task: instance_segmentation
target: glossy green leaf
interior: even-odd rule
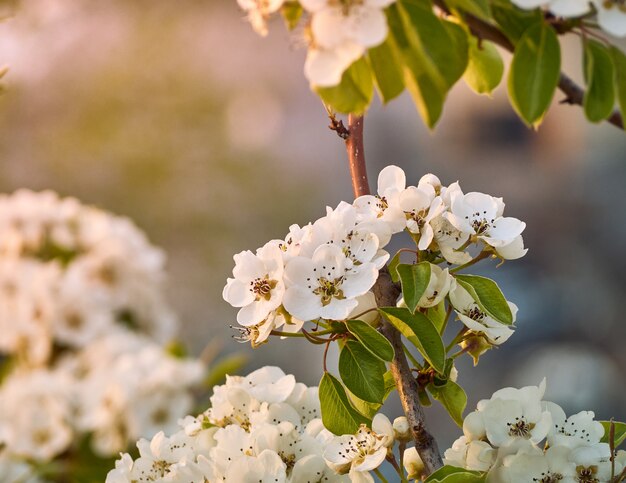
[[[391,344],[382,334],[365,322],[358,320],[349,320],[346,324],[348,331],[374,356],[384,361],[392,362],[394,355],[394,350]]]
[[[355,395],[362,400],[373,403],[381,403],[384,395],[384,383],[383,379],[386,368],[384,362],[370,353],[360,342],[352,340],[348,340],[343,347],[340,353],[339,362],[339,372],[342,380],[346,387]]]
[[[449,8],[463,11],[471,14],[486,21],[491,21],[491,8],[489,2],[486,0],[447,0],[446,4]]]
[[[491,9],[493,17],[509,40],[515,45],[529,27],[539,24],[542,20],[543,16],[540,9],[528,10],[524,10],[517,7],[507,0],[497,0],[492,2]]]
[[[319,394],[322,417],[322,422],[327,429],[337,435],[350,434],[355,434],[361,424],[369,424],[370,421],[356,410],[351,404],[344,388],[340,381],[329,373],[325,372],[319,384]]]
[[[476,471],[466,470],[467,469],[451,466],[444,466],[430,475],[425,481],[425,483],[483,483],[486,479],[486,475]]]
[[[445,408],[455,423],[461,427],[463,426],[463,413],[467,404],[467,395],[461,386],[450,380],[443,386],[437,386],[433,384],[428,385],[428,389],[434,399],[438,400]]]
[[[445,322],[446,314],[445,300],[434,307],[429,308],[426,315],[440,333],[441,333]]]
[[[583,102],[584,111],[586,116],[589,121],[597,123],[605,119],[612,113],[615,102],[614,76],[615,74],[613,62],[609,50],[597,41],[588,38],[584,43],[584,75],[587,89],[584,95]]]
[[[441,373],[445,371],[445,350],[443,342],[437,330],[431,321],[424,315],[418,312],[414,314],[405,308],[389,307],[378,309],[392,324],[398,330],[416,347],[425,360],[429,362],[431,366]]]
[[[542,22],[531,26],[526,30],[516,46],[508,78],[508,85],[509,97],[512,105],[518,114],[528,125],[537,126],[541,121],[552,101],[560,76],[560,45],[555,31],[549,26]]]
[[[615,427],[614,434],[614,440],[615,448],[619,447],[626,439],[626,423],[614,421],[613,423]],[[600,442],[609,443],[610,429],[611,421],[600,421],[604,428],[606,432]]]
[[[508,91],[511,104],[519,116],[530,126],[536,127],[540,124],[552,101],[558,82],[560,74],[560,47],[556,33],[551,27],[542,22],[527,29],[517,44],[511,65],[508,78]]]
[[[369,419],[372,419],[379,411],[382,406],[382,403],[372,403],[364,401],[348,391],[348,396],[354,408],[360,413]],[[383,399],[383,403],[396,387],[391,371],[387,371],[383,376],[385,389]]]
[[[315,90],[324,102],[337,112],[346,113],[362,114],[370,104],[373,97],[373,81],[371,68],[365,58],[361,58],[351,65],[344,73],[340,84],[332,87],[316,87]]]
[[[377,89],[383,102],[386,103],[400,95],[404,90],[405,86],[404,83],[402,67],[399,63],[396,52],[389,37],[385,42],[378,46],[370,49],[368,53],[369,60],[373,71]]]
[[[483,309],[496,320],[504,324],[509,325],[513,323],[513,318],[511,310],[502,292],[496,282],[486,277],[471,275],[456,275],[456,279],[470,294],[479,305]]]
[[[613,46],[610,50],[615,69],[614,70],[615,75],[614,80],[618,103],[623,118],[626,118],[626,55],[618,48]]]
[[[403,66],[405,84],[412,96],[420,114],[428,126],[432,128],[440,118],[447,92],[462,75],[467,63],[467,41],[465,32],[461,27],[442,20],[433,13],[431,4],[427,1],[413,0],[404,0],[393,5],[387,9],[388,20],[393,45]]]
[[[298,24],[303,14],[303,9],[299,2],[295,1],[286,1],[282,6],[280,10],[288,30],[294,30]]]
[[[400,279],[397,269],[401,262],[401,253],[403,252],[398,251],[391,259],[388,264],[388,269],[393,282],[398,283]]]
[[[420,300],[427,288],[431,277],[431,265],[427,262],[422,262],[414,265],[404,264],[399,265],[397,269],[402,287],[403,298],[407,306],[411,312],[415,312]]]
[[[479,94],[485,94],[489,95],[499,84],[502,78],[504,71],[504,64],[498,51],[493,43],[484,40],[480,42],[472,35],[469,40],[469,62],[463,78],[470,88]]]

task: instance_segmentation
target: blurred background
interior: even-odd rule
[[[110,0],[104,3],[84,0],[27,0],[0,3],[0,16],[8,18],[0,26],[0,65],[11,68],[3,80],[5,91],[0,98],[0,191],[8,193],[22,187],[38,190],[49,188],[132,218],[169,256],[169,297],[184,323],[182,338],[197,355],[214,336],[223,340],[223,352],[242,351],[251,357],[247,371],[266,364],[278,365],[308,384],[316,384],[321,373],[321,350],[304,342],[274,340],[255,351],[230,339],[236,311],[220,299],[223,286],[232,269],[232,254],[262,245],[267,239],[283,237],[291,223],[304,224],[324,214],[324,207],[352,198],[343,142],[328,130],[325,109],[309,89],[302,72],[305,51],[297,34],[287,34],[278,18],[270,24],[270,36],[261,40],[247,25],[234,0]],[[563,405],[569,413],[593,408],[599,418],[626,420],[626,322],[625,318],[626,284],[626,136],[608,124],[590,127],[579,108],[555,103],[538,133],[525,128],[510,108],[502,85],[491,99],[475,95],[461,82],[453,91],[435,133],[425,129],[407,96],[385,106],[375,105],[366,120],[366,149],[372,187],[379,170],[390,163],[403,167],[412,183],[428,171],[437,174],[445,184],[459,179],[465,191],[482,191],[506,198],[508,215],[527,221],[525,240],[530,250],[525,259],[481,272],[498,280],[508,298],[519,305],[518,330],[503,349],[488,352],[474,370],[469,359],[459,363],[460,382],[470,388],[470,407],[504,385],[537,384],[546,375],[549,389],[547,397]],[[459,434],[438,407],[428,409],[432,429],[445,449]],[[566,70],[580,80],[579,43],[573,38],[565,55]],[[390,401],[389,416],[401,413],[397,402]]]

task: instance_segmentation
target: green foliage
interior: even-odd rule
[[[289,30],[294,30],[298,24],[303,14],[303,9],[299,2],[295,1],[289,1],[285,2],[281,8],[281,13],[288,29]]]
[[[382,403],[371,403],[363,400],[348,391],[348,396],[354,408],[360,413],[369,419],[372,419],[379,411],[382,406]],[[395,382],[391,371],[387,371],[384,375],[383,379],[384,383],[384,390],[383,403],[392,392],[392,391],[396,389]]]
[[[461,386],[450,380],[443,386],[438,386],[434,384],[429,384],[428,389],[432,396],[442,404],[456,424],[462,427],[463,423],[463,413],[467,404],[467,395]]]
[[[398,96],[403,92],[405,87],[404,82],[402,68],[396,56],[396,52],[391,43],[389,37],[384,43],[369,50],[368,57],[373,71],[377,89],[383,102],[386,103]]]
[[[391,259],[388,264],[388,269],[393,282],[398,283],[400,279],[397,269],[401,262],[400,257],[402,252],[398,251]]]
[[[615,69],[614,70],[615,77],[614,78],[614,83],[618,102],[622,115],[626,117],[626,55],[617,48],[611,46],[610,51],[613,61]]]
[[[515,6],[511,2],[504,0],[496,0],[492,5],[492,12],[494,20],[498,23],[506,37],[515,45],[529,27],[533,25],[536,25],[542,21],[542,14],[539,9],[529,10],[523,10]]]
[[[370,422],[367,418],[358,412],[352,405],[341,382],[329,373],[325,372],[319,384],[319,395],[322,417],[322,422],[327,429],[337,435],[348,434],[355,434],[361,424],[369,424]]]
[[[486,21],[491,21],[491,8],[488,0],[448,0],[446,3],[451,9],[464,11]]]
[[[324,102],[337,112],[361,114],[366,110],[373,98],[373,85],[372,72],[370,66],[365,58],[361,58],[351,65],[344,73],[340,84],[332,87],[317,87],[316,91]]]
[[[425,483],[481,483],[485,481],[486,476],[476,471],[472,471],[461,468],[450,466],[444,466],[430,475],[425,481]]]
[[[535,126],[539,125],[551,103],[560,77],[560,45],[555,31],[543,21],[532,25],[526,30],[515,47],[515,51],[511,65],[508,80],[509,97],[512,105],[521,118],[529,125]]]
[[[376,403],[382,403],[384,395],[384,374],[386,371],[385,363],[375,356],[358,341],[348,340],[341,350],[339,360],[339,372],[342,380],[346,387],[357,397],[367,402]]]
[[[457,275],[456,279],[459,284],[468,291],[479,306],[492,317],[496,320],[506,325],[513,324],[513,317],[509,306],[505,298],[497,284],[491,279],[484,277],[472,275]]]
[[[428,363],[441,374],[445,369],[445,348],[441,337],[437,329],[427,317],[419,312],[414,314],[407,309],[394,307],[386,307],[379,309],[382,314],[387,317],[394,327],[398,330],[413,344]]]
[[[485,94],[489,95],[499,84],[502,78],[504,71],[504,64],[500,55],[494,44],[488,41],[480,41],[471,35],[469,38],[469,62],[463,78],[470,88],[479,94]]]
[[[626,439],[626,423],[613,421],[614,429],[614,447],[616,448],[620,446]],[[601,442],[605,443],[609,443],[611,421],[600,421],[603,426],[605,430],[605,434],[601,440]]]
[[[422,262],[414,265],[402,264],[397,267],[397,271],[401,282],[404,300],[409,310],[413,313],[416,311],[419,301],[426,290],[430,281],[431,275],[431,265],[427,262]]]
[[[597,123],[608,117],[612,113],[615,101],[614,78],[614,67],[610,52],[607,48],[595,40],[588,39],[584,41],[584,75],[587,86],[583,101],[584,111],[586,116],[589,121]]]
[[[429,2],[416,0],[403,0],[388,8],[387,12],[391,33],[391,44],[395,49],[403,67],[405,84],[412,96],[425,123],[432,128],[440,118],[447,93],[464,72],[468,61],[466,32],[459,26],[442,20],[435,15]]]
[[[346,323],[348,331],[374,356],[383,361],[392,362],[394,355],[394,350],[390,342],[381,334],[375,329],[365,322],[358,320],[351,320]]]
[[[429,308],[426,314],[429,319],[441,334],[444,327],[446,316],[446,310],[445,301],[441,301],[437,306]]]

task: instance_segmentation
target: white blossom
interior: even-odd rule
[[[322,245],[315,252],[312,258],[296,257],[289,261],[285,269],[285,276],[289,285],[285,293],[284,302],[285,309],[299,319],[304,320],[310,320],[321,318],[336,320],[344,320],[358,304],[356,297],[367,293],[374,284],[378,275],[378,271],[373,263],[366,263],[354,266],[350,260],[346,258],[340,247],[333,245]]]
[[[451,448],[445,451],[444,458],[444,464],[484,472],[488,471],[496,461],[497,451],[488,442],[477,440],[468,440],[464,435],[454,442]]]
[[[240,7],[247,13],[247,17],[253,28],[258,34],[263,36],[267,35],[267,20],[271,14],[276,12],[281,8],[285,1],[286,0],[237,0]]]
[[[495,320],[491,316],[481,309],[466,289],[458,284],[450,293],[450,300],[460,320],[470,331],[480,334],[484,334],[490,343],[497,345],[504,343],[515,332],[510,327]],[[512,314],[513,322],[515,322],[516,316],[518,309],[516,305],[507,301]]]

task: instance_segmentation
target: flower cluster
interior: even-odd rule
[[[463,193],[458,182],[445,186],[432,174],[424,175],[416,186],[406,186],[405,172],[395,166],[390,166],[380,171],[377,195],[360,196],[351,204],[342,201],[335,209],[328,208],[325,216],[303,227],[294,224],[284,239],[270,241],[254,253],[246,250],[234,256],[235,268],[223,291],[224,299],[239,310],[237,317],[244,338],[256,345],[266,341],[272,331],[295,332],[300,330],[306,321],[332,320],[341,321],[360,314],[376,306],[371,290],[389,256],[384,250],[392,235],[404,231],[410,234],[425,259],[461,265],[473,260],[470,251],[477,246],[481,253],[508,260],[520,258],[526,254],[521,234],[526,225],[517,219],[503,216],[504,206],[502,199],[475,192]],[[510,328],[497,323],[481,310],[462,287],[457,287],[449,271],[432,264],[431,282],[418,306],[427,308],[436,305],[449,294],[459,317],[470,331],[483,334],[493,343],[501,343],[513,333]],[[517,308],[510,303],[513,314]]]
[[[309,49],[305,65],[305,75],[313,85],[322,87],[338,85],[344,71],[354,62],[363,56],[367,49],[379,45],[388,37],[388,27],[384,9],[396,0],[367,0],[338,2],[334,0],[300,0],[299,5],[308,14],[307,29]],[[240,7],[245,11],[255,31],[262,35],[268,34],[266,22],[271,14],[276,12],[287,3],[294,3],[283,0],[238,0]]]
[[[445,463],[452,466],[488,473],[488,481],[495,483],[507,483],[532,481],[552,483],[580,483],[585,482],[608,483],[614,475],[619,475],[626,464],[626,451],[620,451],[612,456],[609,444],[601,441],[606,434],[602,424],[594,419],[594,412],[584,411],[568,417],[560,406],[554,403],[542,400],[545,389],[545,380],[538,386],[530,386],[519,389],[507,388],[499,390],[488,400],[478,402],[477,409],[466,416],[463,426],[464,436],[460,437],[445,453]]]
[[[92,451],[104,456],[117,453],[142,436],[152,437],[161,427],[169,428],[192,407],[191,389],[201,381],[205,369],[200,361],[173,357],[165,346],[176,330],[176,320],[164,297],[164,254],[149,243],[143,233],[128,220],[85,205],[72,198],[63,199],[51,192],[36,193],[23,190],[9,196],[0,196],[0,447],[6,455],[6,465],[0,465],[0,478],[3,482],[11,470],[7,463],[21,458],[42,463],[61,456],[85,436],[89,436]]]
[[[317,387],[307,387],[275,367],[264,367],[244,377],[229,376],[225,385],[215,386],[210,408],[197,417],[189,416],[180,421],[182,429],[170,436],[160,432],[150,441],[143,439],[138,442],[139,457],[133,460],[129,454],[124,454],[107,476],[106,483],[157,482],[200,483],[205,481],[246,482],[267,481],[283,483],[348,481],[345,473],[352,475],[358,472],[364,479],[351,481],[373,481],[368,471],[377,467],[386,457],[386,445],[393,441],[392,436],[382,436],[363,426],[357,435],[336,437],[324,428],[321,419]]]
[[[575,18],[586,16],[595,12],[597,17],[597,21],[600,27],[611,35],[622,37],[626,36],[626,9],[623,3],[619,0],[516,0],[512,0],[514,4],[523,9],[534,9],[538,7],[547,7],[551,12],[557,16],[565,18]]]

